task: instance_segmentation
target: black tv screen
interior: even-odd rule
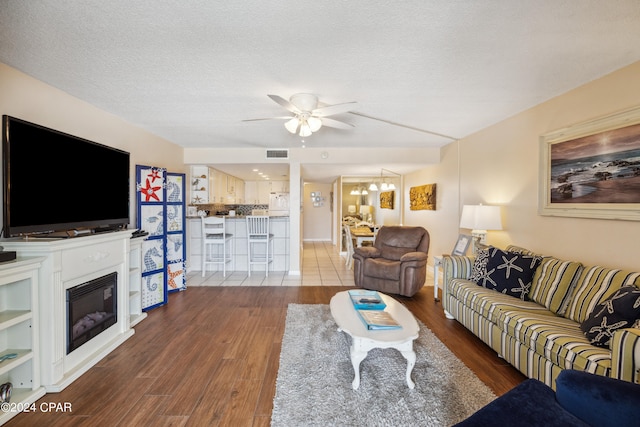
[[[3,119],[3,211],[4,237],[74,230],[88,230],[126,227],[129,222],[129,153],[6,115]]]

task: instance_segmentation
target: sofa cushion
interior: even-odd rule
[[[634,286],[624,286],[606,299],[597,305],[595,309],[581,325],[581,329],[593,345],[600,346],[609,346],[615,330],[632,327],[640,317],[640,290]]]
[[[534,272],[541,260],[540,256],[525,255],[513,252],[506,252],[499,249],[494,249],[489,252],[489,258],[487,262],[487,275],[484,281],[484,286],[505,294],[517,297],[522,300],[526,300],[530,289]]]
[[[562,315],[579,323],[585,322],[589,314],[595,310],[596,305],[603,301],[623,286],[633,285],[637,287],[640,286],[640,272],[632,272],[623,270],[613,269],[597,266],[593,266],[583,270],[573,291],[568,308]]]
[[[529,299],[535,301],[544,306],[554,313],[561,314],[566,307],[573,288],[582,268],[582,264],[577,262],[567,261],[560,260],[552,257],[544,257],[534,274],[531,289],[529,293]]]

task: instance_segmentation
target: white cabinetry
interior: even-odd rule
[[[269,204],[269,199],[271,191],[271,182],[269,181],[258,181],[257,183],[258,195],[258,204]]]
[[[140,237],[140,238],[131,239],[130,244],[130,250],[129,255],[130,259],[129,264],[129,327],[132,327],[147,317],[147,313],[142,311],[142,243],[144,238]]]
[[[45,394],[45,389],[40,384],[38,307],[38,276],[41,263],[44,258],[18,258],[17,261],[0,265],[0,355],[17,354],[16,358],[8,359],[0,363],[0,385],[9,382],[13,385],[10,403],[27,405],[33,403]],[[3,424],[18,413],[17,411],[0,411],[0,424]]]
[[[289,191],[289,181],[271,181],[271,192],[275,192],[288,193]]]

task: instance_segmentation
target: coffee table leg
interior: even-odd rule
[[[406,378],[407,384],[410,389],[414,389],[415,385],[411,378],[411,374],[414,366],[415,366],[416,356],[415,352],[412,349],[410,350],[401,351],[401,353],[407,361],[407,365]]]
[[[352,383],[352,387],[355,391],[359,388],[360,382],[360,368],[359,368],[361,361],[365,359],[368,353],[367,351],[363,351],[357,350],[355,345],[352,344],[350,354],[355,376]]]

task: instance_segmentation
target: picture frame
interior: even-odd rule
[[[538,213],[544,216],[553,216],[640,221],[640,106],[634,108],[578,124],[542,135],[540,139],[540,163]]]
[[[467,252],[470,245],[472,241],[472,236],[465,234],[459,234],[458,239],[452,251],[451,255],[458,256],[464,256]]]

